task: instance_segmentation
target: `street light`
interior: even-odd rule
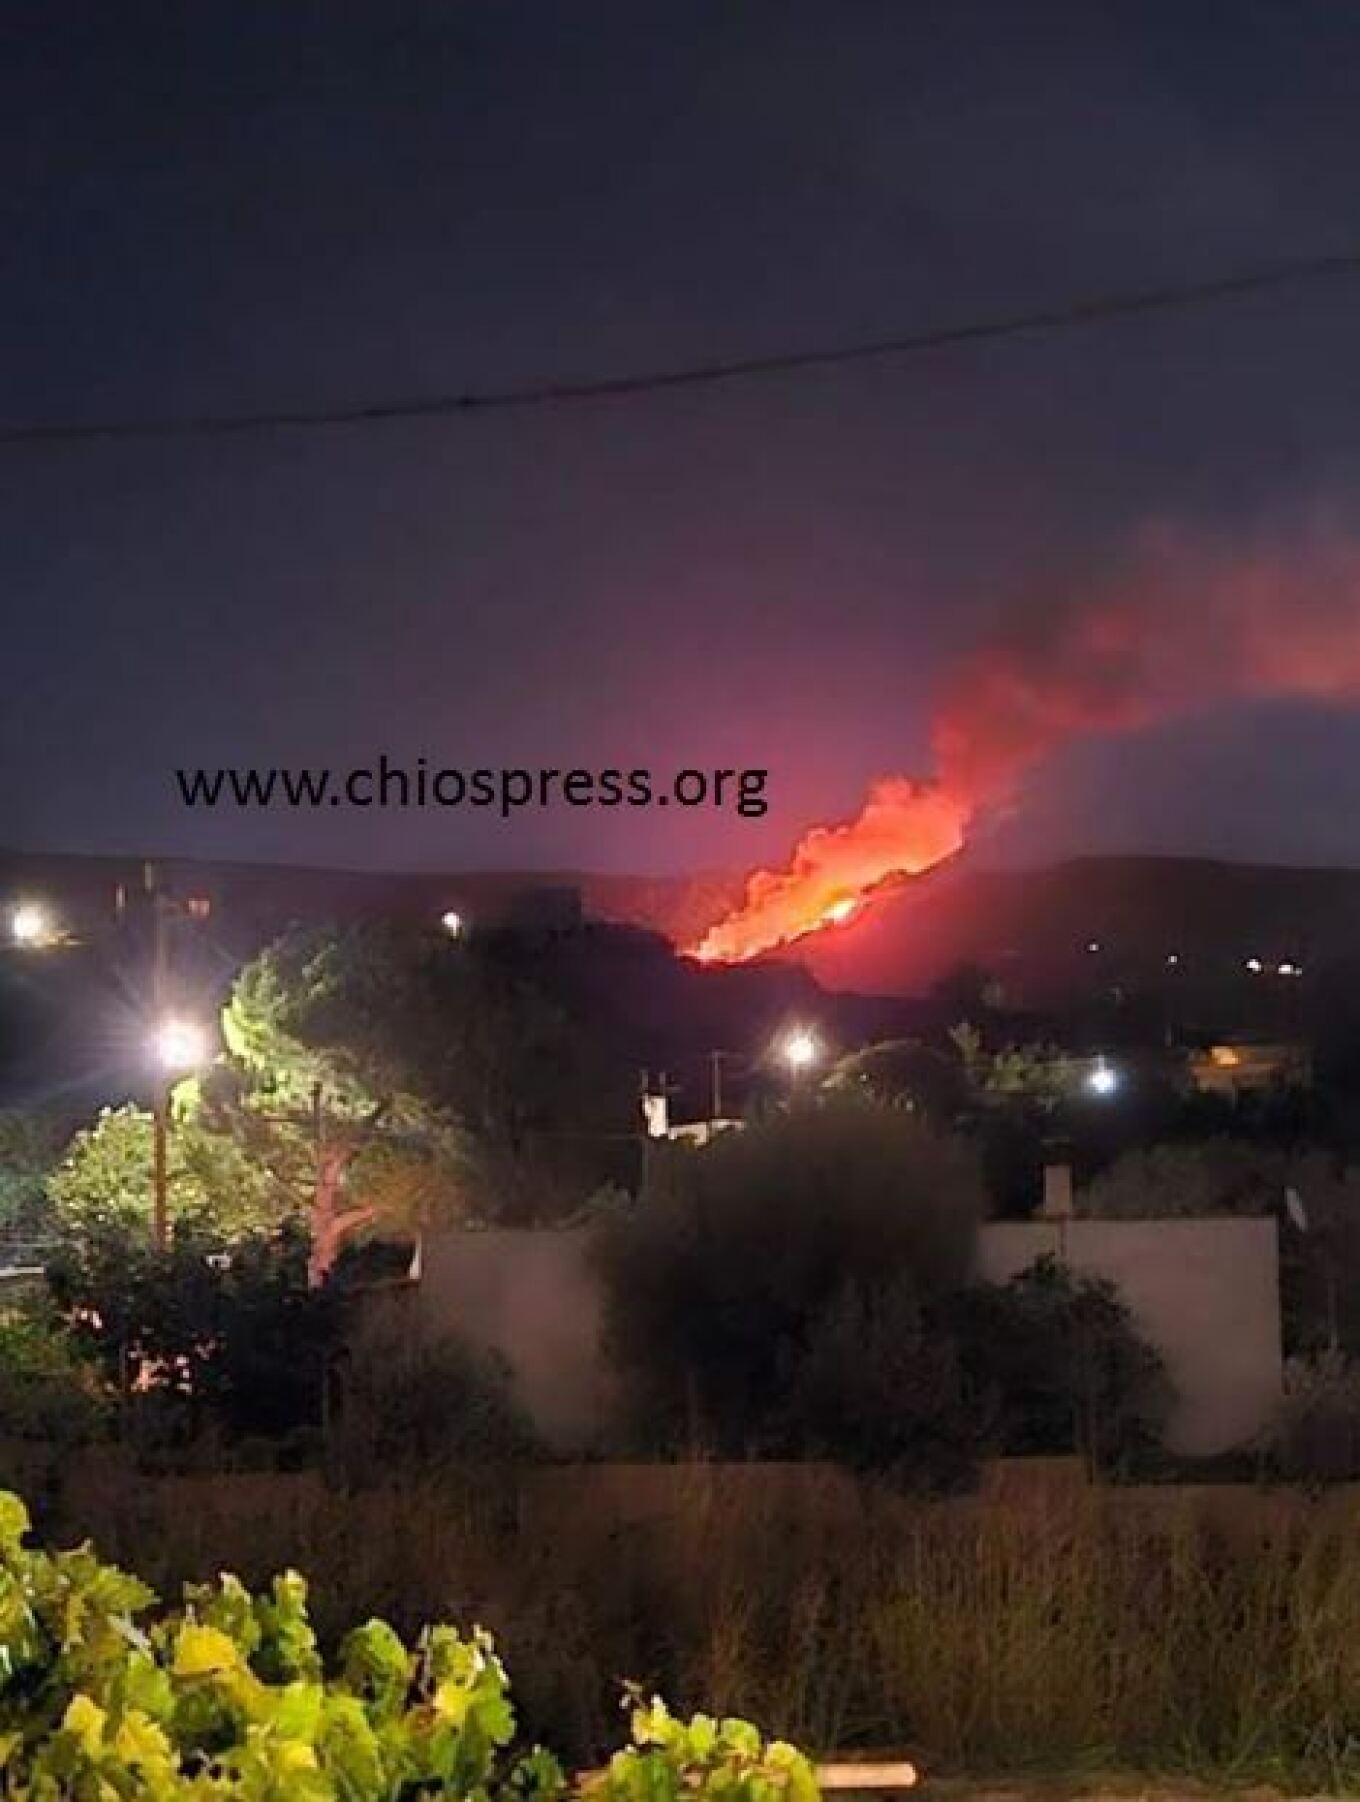
[[[168,1136],[172,1080],[200,1068],[210,1059],[209,1036],[198,1023],[178,1016],[166,1016],[154,1025],[150,1047],[157,1074],[153,1108],[153,1243],[159,1252],[168,1249],[170,1237],[168,1207]]]
[[[818,1061],[821,1054],[821,1048],[815,1036],[808,1028],[793,1028],[784,1035],[778,1046],[778,1053],[795,1078]]]
[[[450,909],[442,914],[440,923],[445,932],[452,938],[458,938],[463,931],[465,923],[460,913],[456,910]]]
[[[204,1029],[194,1021],[176,1017],[168,1017],[157,1024],[153,1038],[153,1050],[156,1061],[162,1071],[169,1075],[186,1073],[202,1065],[208,1059],[208,1039]]]
[[[18,904],[11,916],[11,933],[14,944],[26,948],[37,948],[52,943],[56,937],[55,923],[48,909],[37,903]]]
[[[1091,1093],[1101,1097],[1108,1097],[1117,1091],[1119,1084],[1119,1073],[1101,1058],[1086,1079],[1086,1086]]]

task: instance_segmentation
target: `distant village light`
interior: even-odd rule
[[[1246,960],[1245,968],[1252,974],[1261,974],[1264,969],[1264,964],[1260,958],[1253,956]]]
[[[456,938],[460,936],[464,929],[464,920],[458,911],[451,909],[441,915],[441,925],[446,933],[451,937]]]

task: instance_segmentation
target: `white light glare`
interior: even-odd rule
[[[817,1061],[819,1054],[819,1045],[814,1035],[807,1029],[799,1028],[788,1033],[781,1043],[780,1054],[791,1070],[796,1071],[807,1068]]]
[[[464,931],[464,921],[462,916],[458,911],[451,909],[442,914],[440,923],[445,932],[451,937],[456,938]]]
[[[1254,974],[1261,974],[1264,969],[1264,965],[1261,959],[1253,956],[1246,960],[1245,967],[1248,972]]]
[[[206,1033],[197,1023],[180,1018],[170,1018],[163,1021],[156,1027],[153,1038],[153,1047],[157,1063],[168,1072],[186,1072],[199,1067],[208,1061],[208,1042]]]
[[[1297,978],[1302,976],[1303,972],[1302,966],[1291,961],[1283,961],[1277,967],[1277,973],[1280,977],[1289,978]]]
[[[1087,1086],[1091,1092],[1102,1097],[1112,1095],[1118,1088],[1119,1080],[1117,1071],[1102,1060],[1090,1073],[1087,1078]]]
[[[55,935],[53,920],[47,909],[36,903],[23,903],[15,908],[11,917],[11,931],[14,942],[21,946],[37,946],[50,942]]]

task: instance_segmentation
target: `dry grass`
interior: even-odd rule
[[[288,1563],[308,1571],[325,1632],[377,1611],[408,1628],[429,1616],[484,1620],[500,1634],[530,1727],[586,1758],[612,1735],[619,1681],[629,1677],[660,1688],[678,1703],[744,1713],[814,1749],[908,1749],[933,1770],[1174,1770],[1323,1787],[1360,1777],[1360,1535],[1347,1510],[1257,1506],[1248,1491],[1230,1520],[1213,1521],[1195,1504],[1095,1492],[1033,1506],[1007,1499],[913,1504],[839,1480],[769,1480],[692,1466],[656,1473],[550,1473],[525,1496],[487,1477],[465,1489],[403,1486],[344,1497],[310,1477],[135,1483],[114,1473],[67,1482],[52,1525],[84,1534],[163,1585],[228,1566],[255,1580]]]

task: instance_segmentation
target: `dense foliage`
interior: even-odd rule
[[[923,1304],[956,1288],[967,1272],[983,1196],[976,1168],[959,1142],[937,1137],[909,1113],[848,1102],[802,1109],[721,1138],[701,1153],[677,1153],[661,1161],[653,1187],[632,1214],[607,1226],[601,1238],[609,1342],[654,1437],[696,1440],[721,1453],[794,1452],[801,1434],[794,1415],[804,1358],[832,1312],[860,1300],[877,1310],[883,1297],[914,1297]]]
[[[211,1430],[226,1438],[286,1435],[319,1430],[327,1367],[341,1332],[341,1302],[336,1293],[307,1287],[305,1242],[297,1235],[239,1237],[228,1252],[188,1230],[180,1230],[167,1252],[156,1251],[142,1235],[114,1227],[65,1245],[47,1272],[52,1301],[71,1341],[102,1375],[107,1390],[135,1415],[135,1424],[153,1437],[183,1443]]]
[[[318,928],[290,933],[254,960],[239,976],[223,1025],[246,1111],[282,1120],[308,1118],[319,1107],[335,1138],[380,1127],[387,1144],[436,1156],[439,1177],[426,1202],[447,1217],[471,1213],[523,1223],[569,1212],[613,1171],[601,1154],[622,1127],[625,1138],[634,1126],[636,1072],[632,1064],[603,1054],[584,999],[560,949],[485,929],[455,940],[441,930],[372,922],[341,929]]]
[[[372,1620],[347,1634],[328,1670],[309,1620],[305,1580],[290,1571],[256,1596],[230,1576],[186,1589],[181,1608],[155,1613],[155,1594],[139,1580],[99,1561],[88,1547],[52,1554],[25,1547],[29,1518],[17,1496],[0,1494],[0,1777],[5,1795],[37,1802],[233,1797],[262,1802],[379,1802],[419,1796],[550,1802],[569,1787],[559,1763],[541,1748],[519,1749],[506,1675],[488,1634],[428,1628],[412,1649],[381,1621]],[[792,1747],[763,1739],[744,1721],[675,1720],[658,1701],[632,1709],[632,1742],[582,1787],[600,1802],[643,1802],[684,1793],[724,1802],[813,1802],[817,1791],[811,1767]]]
[[[608,1345],[634,1400],[636,1434],[655,1449],[695,1445],[719,1454],[830,1458],[922,1490],[965,1485],[983,1455],[1082,1451],[1100,1468],[1115,1469],[1156,1441],[1170,1400],[1161,1366],[1109,1284],[1073,1276],[1049,1260],[1002,1286],[972,1280],[974,1239],[983,1201],[977,1167],[959,1140],[937,1137],[909,1110],[841,1101],[800,1109],[720,1140],[701,1153],[668,1157],[636,1209],[605,1225],[601,1239]]]
[[[102,1111],[93,1124],[77,1132],[45,1185],[56,1228],[64,1237],[80,1240],[118,1231],[149,1237],[153,1194],[153,1122],[151,1113],[131,1105]],[[181,1104],[167,1136],[167,1202],[175,1228],[222,1243],[270,1228],[296,1210],[296,1201],[265,1166],[229,1135],[215,1131],[192,1111]]]
[[[12,1108],[0,1110],[0,1231],[18,1236],[48,1237],[52,1230],[51,1209],[47,1194],[47,1181],[71,1132],[68,1123],[58,1114],[37,1108]]]
[[[972,1413],[991,1451],[1011,1455],[1081,1452],[1096,1469],[1112,1474],[1158,1445],[1173,1396],[1159,1356],[1140,1334],[1111,1282],[1074,1274],[1053,1257],[1045,1257],[1004,1285],[976,1285],[961,1293],[953,1303],[952,1324]]]

